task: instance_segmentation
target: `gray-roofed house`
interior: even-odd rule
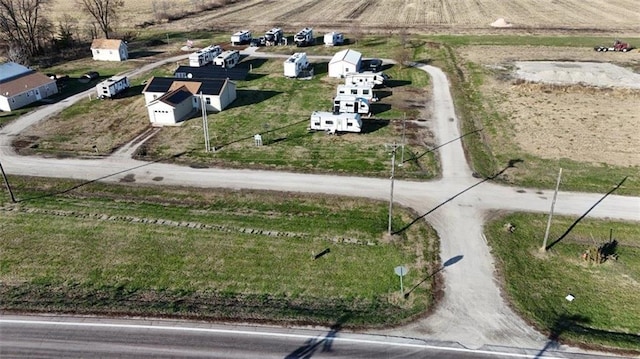
[[[124,61],[128,59],[128,49],[127,45],[124,41],[116,39],[93,39],[91,46],[92,55],[94,60],[103,61]]]
[[[58,93],[56,81],[44,75],[19,64],[10,62],[0,64],[0,111],[12,111],[52,95]]]
[[[362,59],[362,55],[360,52],[349,49],[345,49],[336,53],[332,58],[329,63],[328,68],[328,76],[330,77],[343,78],[347,73],[354,72],[360,72],[361,63]]]
[[[180,125],[195,112],[201,110],[201,104],[203,100],[208,112],[220,112],[236,99],[236,87],[235,83],[226,79],[186,79],[159,77],[153,77],[147,84],[143,90],[151,124],[155,126],[173,126]]]

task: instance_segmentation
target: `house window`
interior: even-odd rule
[[[333,125],[333,121],[332,120],[328,120],[324,123],[327,125]]]
[[[351,89],[351,93],[352,95],[356,95],[357,93],[357,89]]]
[[[352,125],[352,123],[351,122],[347,122],[347,127],[351,127]]]
[[[314,126],[320,126],[320,122],[314,122]]]
[[[369,90],[367,89],[363,89],[363,95],[368,95],[369,94]]]
[[[211,105],[211,99],[210,97],[206,97],[206,103],[207,105]]]
[[[98,54],[101,52],[99,50],[95,50],[97,55]]]

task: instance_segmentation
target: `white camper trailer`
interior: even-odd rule
[[[307,46],[312,45],[315,41],[312,28],[305,27],[305,28],[298,32],[294,37],[294,43],[295,41],[297,47]]]
[[[231,44],[235,46],[235,45],[239,45],[248,43],[251,41],[252,35],[250,31],[248,30],[241,30],[231,35]]]
[[[338,32],[329,32],[331,33],[326,33],[324,36],[324,45],[327,46],[333,46],[342,45],[344,42],[344,37],[342,33]]]
[[[376,102],[378,99],[374,96],[374,92],[372,87],[365,85],[361,86],[349,85],[338,85],[336,93],[336,96],[354,96],[365,99],[370,102]]]
[[[307,69],[310,65],[307,58],[306,53],[295,53],[289,57],[284,63],[284,76],[293,78],[298,77],[303,70]]]
[[[347,73],[345,76],[345,85],[369,86],[373,87],[383,85],[388,78],[388,76],[382,72],[368,72],[352,73]]]
[[[189,67],[200,67],[213,62],[214,58],[223,52],[221,47],[217,45],[212,45],[197,51],[189,55]]]
[[[239,51],[235,50],[228,50],[223,52],[214,58],[214,66],[220,66],[223,68],[232,68],[237,65],[240,59],[240,55]]]
[[[361,132],[362,126],[362,121],[360,115],[356,113],[342,113],[336,114],[329,112],[314,111],[310,118],[310,130],[319,130],[326,131],[332,134],[338,132]]]
[[[127,76],[120,76],[118,77],[112,77],[96,85],[97,95],[98,93],[98,98],[111,98],[121,93],[130,87],[130,85]]]
[[[355,113],[367,115],[370,115],[370,110],[369,101],[365,99],[354,96],[349,96],[342,95],[334,97],[333,113]]]
[[[280,28],[273,28],[266,32],[265,33],[264,37],[265,41],[265,45],[268,46],[274,46],[282,44],[284,35],[283,34],[283,30]]]

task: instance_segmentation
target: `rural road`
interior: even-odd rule
[[[481,180],[473,178],[460,141],[460,126],[456,116],[446,76],[440,69],[428,65],[414,64],[431,75],[433,87],[432,116],[430,124],[436,136],[442,169],[442,179],[430,182],[395,181],[394,198],[396,203],[412,208],[421,214],[443,205],[424,218],[436,229],[441,240],[441,261],[461,255],[463,259],[444,270],[445,295],[433,314],[426,318],[400,328],[377,332],[384,334],[434,340],[459,342],[469,348],[479,348],[485,345],[495,345],[529,348],[543,348],[547,342],[546,338],[529,326],[511,310],[501,295],[499,284],[494,275],[494,262],[482,235],[485,218],[488,211],[497,209],[542,212],[549,211],[552,192],[499,186],[486,181],[476,186]],[[258,189],[280,191],[290,191],[364,197],[386,200],[389,195],[389,181],[384,179],[247,170],[232,170],[213,168],[198,169],[169,164],[144,162],[120,156],[97,160],[63,159],[17,156],[11,148],[11,140],[27,127],[59,110],[87,94],[80,94],[59,103],[44,107],[20,118],[0,129],[0,155],[5,171],[10,174],[65,178],[92,181],[118,182],[127,175],[144,184]],[[640,198],[611,195],[590,213],[590,217],[640,220]],[[594,194],[559,192],[555,213],[578,216],[586,212],[602,195]],[[177,57],[165,61],[177,61]]]

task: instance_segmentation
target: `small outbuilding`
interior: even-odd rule
[[[159,77],[154,77],[147,84],[143,90],[151,124],[155,126],[172,126],[181,125],[186,118],[193,112],[201,110],[203,102],[207,111],[220,112],[235,100],[237,95],[235,83],[226,79],[186,79]]]
[[[94,39],[91,45],[91,49],[94,60],[99,61],[124,61],[128,59],[128,50],[127,45],[124,41],[115,39]]]
[[[329,63],[328,68],[328,77],[343,78],[347,73],[358,72],[361,70],[362,55],[360,52],[349,49],[345,49],[335,54]]]
[[[54,80],[44,74],[37,72],[19,64],[12,62],[9,62],[0,64],[0,111],[12,111],[23,107],[52,95],[58,93],[58,89],[55,78]]]

